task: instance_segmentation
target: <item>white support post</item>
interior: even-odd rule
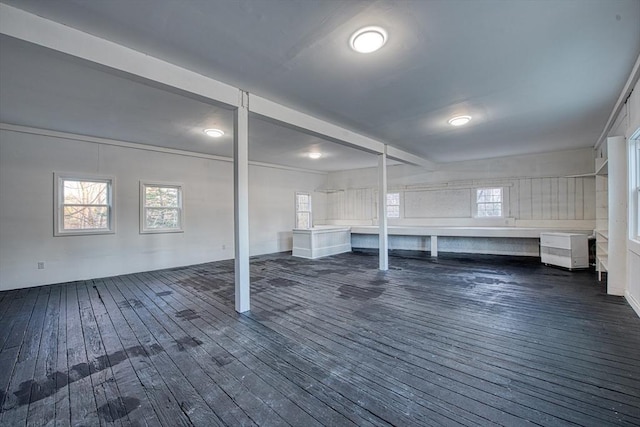
[[[438,236],[436,235],[431,235],[430,237],[431,257],[437,257],[438,255]]]
[[[250,310],[250,280],[249,257],[249,217],[248,196],[249,192],[248,133],[248,109],[249,96],[248,92],[240,91],[240,99],[239,106],[235,112],[234,123],[234,224],[235,250],[235,309],[239,314]]]
[[[625,137],[621,136],[607,137],[608,169],[608,257],[607,282],[607,294],[623,296],[628,288],[627,280],[627,252],[628,208],[627,195],[628,187],[627,146]]]
[[[379,186],[378,185],[379,200],[379,270],[384,271],[388,271],[388,238],[387,215],[387,166],[386,145],[383,153],[378,156],[378,168]]]

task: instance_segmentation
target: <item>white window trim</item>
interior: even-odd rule
[[[640,128],[629,140],[628,152],[629,182],[629,201],[628,205],[629,211],[629,238],[632,243],[640,244]],[[637,138],[633,139],[635,135]]]
[[[309,212],[309,228],[313,228],[313,204],[312,206],[313,201],[311,196],[311,192],[305,191],[297,191],[294,195],[294,223],[295,227],[293,228],[299,229],[298,224],[298,213],[305,212]],[[309,211],[298,211],[298,205],[297,200],[299,195],[307,195],[309,198]]]
[[[140,211],[139,215],[140,225],[140,234],[154,234],[177,233],[183,233],[185,228],[185,217],[184,188],[182,183],[153,181],[140,181],[139,191],[140,195]],[[151,229],[146,227],[146,211],[147,207],[145,205],[145,186],[168,187],[178,188],[179,192],[179,228],[155,228]]]
[[[472,215],[474,219],[490,220],[495,219],[503,219],[508,217],[508,213],[509,201],[507,188],[503,186],[495,186],[488,185],[484,186],[475,187],[471,193],[472,200]],[[478,216],[478,211],[477,192],[482,189],[501,189],[502,196],[501,207],[501,216]]]
[[[54,172],[54,236],[58,237],[65,236],[100,235],[111,234],[115,234],[116,230],[115,201],[115,189],[116,181],[114,176],[95,175],[71,173],[62,173]],[[108,229],[82,230],[65,230],[63,226],[64,215],[63,214],[64,202],[62,198],[64,193],[63,188],[63,182],[66,180],[87,181],[94,182],[106,182],[108,185]]]
[[[387,219],[396,220],[401,219],[403,215],[402,202],[402,193],[399,191],[390,191],[386,193],[387,196],[386,201],[386,205]],[[398,216],[396,217],[390,217],[389,214],[389,206],[396,206],[394,205],[389,205],[388,200],[388,195],[390,194],[398,194]]]

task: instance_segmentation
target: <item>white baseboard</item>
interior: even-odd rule
[[[640,303],[637,299],[633,298],[635,297],[628,292],[630,291],[626,291],[625,293],[625,297],[627,301],[634,310],[639,317],[640,317]]]

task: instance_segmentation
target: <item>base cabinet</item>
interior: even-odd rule
[[[584,234],[564,233],[541,233],[540,238],[540,253],[542,263],[572,269],[589,268],[588,240],[588,236]]]

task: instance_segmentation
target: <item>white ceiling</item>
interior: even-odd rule
[[[71,0],[1,0],[6,3],[149,54],[323,118],[431,160],[441,162],[550,151],[592,146],[599,136],[640,50],[640,0],[492,1],[424,1],[194,0],[121,0],[99,1]],[[195,130],[204,121],[223,121],[229,113],[202,103],[122,80],[120,93],[112,94],[115,77],[99,71],[87,72],[79,68],[72,80],[65,73],[87,65],[41,53],[42,58],[25,58],[22,65],[4,64],[15,46],[3,40],[0,82],[2,93],[0,120],[37,126],[36,113],[42,104],[66,110],[70,102],[79,113],[111,119],[100,123],[49,114],[50,125],[92,135],[113,137],[161,145],[179,139],[189,149],[206,143]],[[313,144],[346,149],[290,130],[252,119],[250,132],[262,140],[251,140],[255,161],[293,162]],[[347,47],[350,33],[365,25],[381,25],[389,32],[389,41],[380,51],[369,55],[356,54]],[[471,114],[474,120],[465,128],[453,128],[445,122],[455,113]],[[40,82],[52,80],[60,84],[41,93]],[[340,168],[358,167],[376,161],[365,153],[362,163]],[[127,119],[117,112],[123,107],[137,112]],[[25,70],[33,60],[44,65],[38,70]],[[10,87],[15,81],[22,85],[20,93]]]
[[[0,34],[0,122],[123,141],[139,143],[227,157],[233,157],[233,115],[232,111],[125,78],[91,66],[85,61]],[[250,117],[250,135],[249,154],[250,160],[319,171],[334,171],[375,166],[378,160],[376,156],[253,117]],[[202,133],[205,128],[218,128],[226,132],[223,137],[214,139]],[[322,160],[313,160],[308,157],[310,151],[322,152]]]

